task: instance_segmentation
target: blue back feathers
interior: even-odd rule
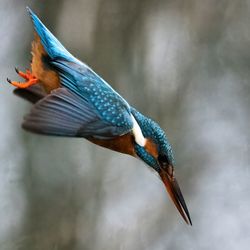
[[[65,87],[76,93],[89,102],[93,105],[97,113],[105,120],[115,126],[124,127],[127,132],[133,125],[130,114],[130,107],[126,101],[116,92],[102,79],[100,77],[87,67],[77,64],[59,60],[53,63],[57,68],[61,77],[61,84]]]

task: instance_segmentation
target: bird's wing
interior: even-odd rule
[[[55,128],[60,129],[61,124],[55,122],[61,122],[62,117],[66,117],[71,122],[70,116],[75,111],[79,111],[83,117],[78,116],[76,122],[79,127],[82,136],[86,136],[85,133],[95,135],[95,129],[98,130],[98,136],[107,138],[106,131],[107,127],[109,136],[115,136],[124,134],[133,129],[133,120],[131,114],[130,107],[126,101],[116,92],[99,76],[85,64],[72,56],[54,36],[43,24],[35,14],[28,8],[36,31],[41,40],[43,46],[49,57],[47,63],[60,75],[60,83],[64,90],[57,90],[46,97],[37,103],[23,125],[27,129],[39,131],[41,125],[38,121],[43,122],[43,129],[42,133],[47,133],[52,134],[56,132],[65,135],[69,134],[71,136],[77,132],[74,130],[69,132],[68,130],[57,132]],[[45,130],[45,121],[49,122],[53,122],[53,133]],[[44,119],[36,119],[36,125],[31,125],[34,124],[32,116],[42,116]],[[54,121],[55,109],[60,118]],[[92,114],[94,117],[85,116],[85,113]],[[93,124],[92,119],[97,119],[98,123]],[[62,106],[59,111],[55,105]],[[76,108],[76,102],[80,105]],[[67,120],[64,120],[65,124],[67,124]],[[105,132],[100,132],[103,128]],[[64,100],[67,96],[67,102]],[[88,131],[86,125],[89,125]],[[91,123],[92,128],[89,127]]]
[[[62,86],[70,90],[81,97],[89,102],[96,110],[100,117],[113,125],[117,126],[125,126],[132,129],[132,121],[130,107],[128,103],[108,84],[105,81],[89,68],[79,62],[79,63],[65,61],[63,60],[57,60],[52,62],[53,66],[57,68],[56,69],[59,74],[60,78],[60,82]]]
[[[29,131],[41,134],[62,136],[79,137],[91,137],[101,139],[107,139],[124,134],[129,132],[130,128],[123,126],[116,126],[111,123],[104,120],[100,117],[91,103],[90,103],[80,96],[65,88],[58,88],[36,103],[29,114],[24,119],[23,128]]]

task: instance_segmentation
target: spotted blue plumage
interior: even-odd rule
[[[56,62],[52,62],[53,65],[57,67],[61,77],[61,82],[62,86],[66,87],[90,102],[95,108],[97,112],[101,118],[115,126],[123,127],[126,132],[133,128],[133,123],[131,117],[131,113],[129,104],[114,90],[100,77],[89,68],[79,64],[75,63],[70,63],[66,61],[58,60]]]

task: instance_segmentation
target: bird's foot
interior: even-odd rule
[[[12,81],[7,78],[7,81],[14,86],[18,88],[28,88],[28,87],[33,85],[37,83],[38,81],[38,79],[33,75],[32,75],[31,71],[27,69],[25,73],[21,71],[19,71],[16,67],[15,69],[18,75],[25,79],[27,81],[23,82]]]

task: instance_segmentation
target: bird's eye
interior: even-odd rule
[[[158,157],[158,160],[160,164],[164,165],[168,165],[169,163],[168,157],[165,155],[161,155],[161,153]]]
[[[159,155],[158,158],[158,160],[162,169],[167,170],[167,169],[169,165],[169,161],[167,156],[165,155]]]
[[[172,165],[171,165],[167,156],[165,155],[159,155],[158,158],[158,160],[162,169],[163,169],[167,172],[170,177],[173,177],[174,173],[174,169]]]

